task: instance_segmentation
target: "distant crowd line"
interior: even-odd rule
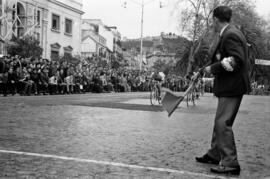
[[[101,67],[96,64],[79,63],[77,64],[70,63],[66,61],[53,61],[45,59],[33,58],[24,58],[17,56],[5,56],[0,58],[0,92],[3,96],[19,94],[22,95],[44,95],[84,93],[89,92],[97,93],[108,92],[123,92],[146,91],[150,91],[151,85],[152,85],[151,72],[144,71],[140,73],[138,70],[118,69],[113,69]],[[167,77],[163,85],[173,90],[178,91],[183,90],[186,86],[184,82],[174,77]],[[97,61],[97,59],[92,59],[92,61]]]
[[[6,56],[0,57],[0,94],[4,96],[17,94],[22,95],[41,95],[72,94],[76,94],[92,92],[92,93],[115,92],[125,92],[150,91],[153,84],[150,71],[143,71],[124,69],[111,69],[107,66],[106,68],[98,66],[98,63],[94,63],[90,64],[81,62],[76,64],[65,61],[52,61],[47,59],[33,58],[24,58],[17,56]],[[188,79],[179,77],[172,75],[168,75],[165,79],[163,86],[175,91],[183,91],[188,88],[189,83]],[[198,84],[198,88],[203,88],[203,91],[212,92],[212,83],[203,83],[201,80]],[[92,59],[93,62],[97,62],[99,59]]]

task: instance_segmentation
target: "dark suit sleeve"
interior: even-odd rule
[[[225,39],[224,40],[222,50],[223,50],[226,57],[233,57],[234,60],[233,61],[232,66],[234,70],[232,71],[235,71],[239,69],[242,64],[245,57],[245,54],[243,46],[243,42],[239,36],[233,33],[230,34],[223,38]],[[211,65],[211,72],[214,74],[218,74],[222,73],[227,72],[223,67],[221,63],[222,62],[217,62]]]
[[[211,69],[211,73],[215,75],[218,74],[226,72],[226,71],[222,66],[220,61],[218,62],[213,63],[210,67]]]

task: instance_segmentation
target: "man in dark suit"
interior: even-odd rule
[[[201,157],[196,157],[197,162],[205,163],[220,164],[216,167],[211,168],[211,172],[217,173],[232,174],[240,175],[240,166],[238,162],[235,142],[232,127],[240,106],[244,94],[250,92],[250,84],[248,74],[248,70],[247,49],[245,37],[243,35],[237,28],[229,24],[232,14],[232,10],[226,6],[219,6],[213,10],[213,16],[214,30],[218,33],[220,38],[212,59],[212,64],[205,68],[205,72],[214,74],[214,84],[213,91],[215,96],[218,97],[218,104],[215,118],[214,127],[211,144],[211,147],[206,154]]]

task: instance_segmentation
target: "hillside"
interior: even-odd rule
[[[147,54],[152,54],[157,51],[162,53],[165,54],[174,54],[178,51],[184,51],[189,44],[190,42],[189,40],[183,37],[176,36],[178,37],[176,38],[171,38],[166,36],[160,36],[159,39],[154,38],[151,40],[150,41],[148,37],[147,40],[143,40],[143,46],[144,52],[145,50]],[[136,39],[132,40],[122,41],[121,43],[124,50],[129,51],[133,49],[137,49],[138,53],[140,49],[140,39]]]

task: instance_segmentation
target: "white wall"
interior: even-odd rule
[[[112,32],[112,31],[106,29],[104,26],[100,25],[99,28],[99,34],[105,38],[106,40],[106,44],[107,48],[111,51],[113,51],[113,44],[114,46],[113,42],[114,36]]]
[[[114,37],[113,32],[104,27],[104,25],[100,19],[89,19],[84,20],[84,21],[98,25],[99,29],[99,35],[106,39],[106,46],[109,50],[113,51],[113,44],[114,46],[113,41]]]
[[[81,11],[82,7],[82,0],[56,0],[62,3],[70,6],[76,9],[80,9]]]
[[[81,53],[81,14],[72,10],[66,8],[58,5],[49,1],[48,6],[48,19],[47,38],[46,47],[47,49],[45,54],[46,58],[50,58],[51,54],[51,46],[49,45],[56,43],[60,44],[61,46],[59,53],[60,55],[64,55],[64,51],[63,47],[71,46],[73,49],[72,54],[75,55],[80,55]],[[60,28],[59,32],[56,32],[52,30],[52,14],[55,14],[60,16]],[[72,25],[72,35],[69,35],[65,34],[65,18],[71,19],[73,24]],[[61,0],[61,2],[66,3],[68,5],[74,5],[74,7],[79,7],[81,9],[77,9],[81,11],[82,7],[78,5],[76,6],[73,4],[68,4],[69,3],[71,3],[71,0]]]
[[[87,38],[83,41],[82,42],[82,52],[85,53],[93,53],[97,52],[97,45],[95,41],[89,37]]]

